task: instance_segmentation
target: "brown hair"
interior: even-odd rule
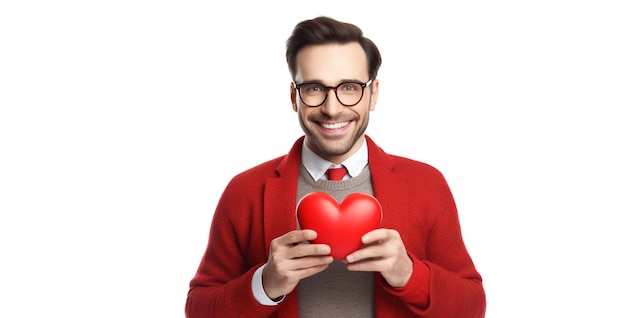
[[[363,36],[363,32],[360,28],[353,24],[338,21],[328,17],[321,16],[316,18],[302,21],[296,25],[286,43],[286,58],[289,70],[293,79],[295,79],[297,64],[297,55],[300,50],[306,46],[334,43],[344,44],[352,42],[358,42],[365,52],[368,64],[368,74],[371,80],[376,78],[382,59],[379,50],[373,41]]]

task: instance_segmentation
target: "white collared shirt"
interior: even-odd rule
[[[302,162],[305,168],[316,182],[320,179],[327,180],[326,171],[327,169],[345,166],[349,173],[342,179],[345,180],[359,175],[368,163],[368,152],[367,143],[365,140],[361,147],[351,156],[341,164],[337,165],[324,159],[315,153],[304,142],[302,149]]]

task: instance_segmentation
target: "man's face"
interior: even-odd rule
[[[375,108],[378,91],[378,82],[376,79],[372,84],[364,89],[363,98],[355,106],[344,106],[338,101],[334,90],[327,90],[328,95],[323,104],[317,107],[311,107],[302,103],[297,91],[293,85],[291,89],[291,99],[294,111],[298,112],[300,124],[305,134],[305,141],[310,149],[325,159],[335,163],[340,163],[358,150],[364,141],[363,135],[368,124],[369,112]],[[296,84],[307,82],[315,82],[334,87],[345,81],[355,81],[365,83],[369,80],[366,57],[365,53],[359,44],[355,42],[347,44],[332,44],[308,46],[299,51],[297,58],[297,72],[295,78]]]

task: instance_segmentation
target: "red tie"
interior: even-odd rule
[[[342,166],[338,168],[330,168],[326,171],[327,177],[328,175],[328,180],[335,181],[339,181],[343,179],[347,172],[347,169],[343,166]]]

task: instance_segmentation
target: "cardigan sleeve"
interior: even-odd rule
[[[423,229],[426,233],[424,243],[418,244],[425,247],[422,255],[411,254],[415,258],[419,257],[422,263],[429,268],[428,290],[429,302],[427,307],[416,306],[412,298],[408,298],[408,294],[402,294],[398,296],[405,300],[410,309],[420,317],[484,317],[486,305],[485,294],[482,283],[482,278],[476,269],[464,243],[456,205],[454,199],[447,183],[442,175],[437,170],[433,175],[428,187],[420,189],[425,193],[425,204],[420,205],[419,214],[426,216],[427,226]],[[420,250],[415,247],[415,242],[408,242],[410,250]],[[418,293],[413,292],[413,297]]]
[[[431,222],[428,231],[428,237],[424,262],[430,269],[431,273],[430,280],[430,304],[423,317],[484,317],[486,308],[485,292],[482,283],[482,278],[476,269],[463,240],[460,222],[455,201],[447,183],[443,176],[439,172],[437,176],[438,182],[433,182],[431,195],[433,200],[427,207],[426,213],[430,215]]]

